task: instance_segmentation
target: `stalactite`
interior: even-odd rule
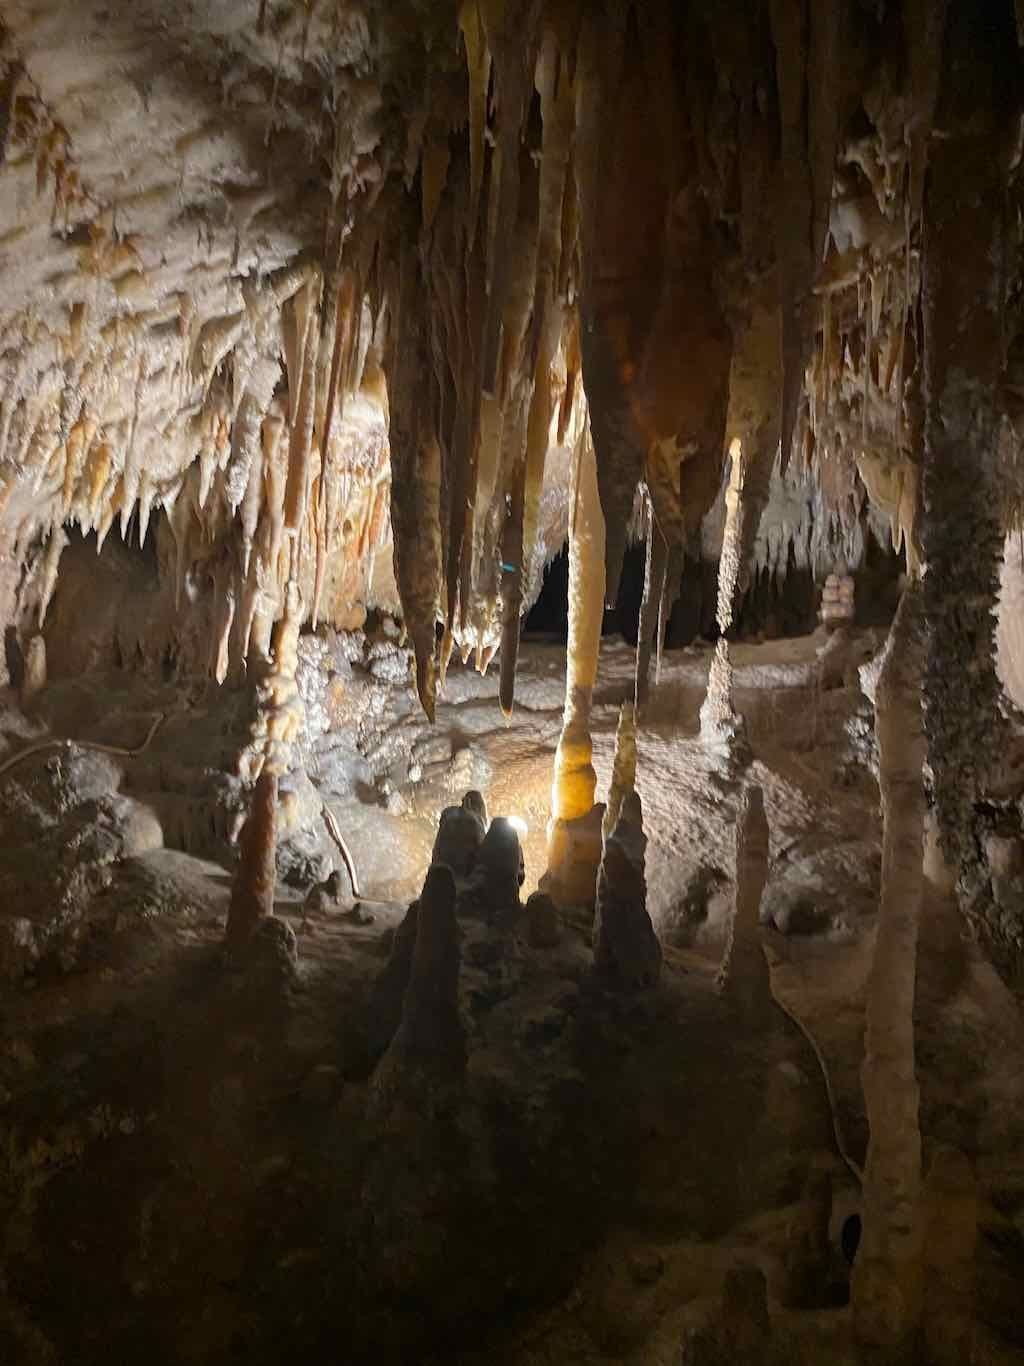
[[[652,646],[656,632],[660,632],[661,608],[666,586],[666,575],[668,563],[668,545],[649,508],[648,517],[647,550],[644,585],[638,631],[635,680],[635,697],[637,707],[641,707],[647,700],[649,692],[649,675]]]
[[[386,358],[391,409],[390,433],[392,470],[391,503],[395,572],[407,631],[415,652],[418,696],[426,714],[433,720],[437,685],[437,668],[435,626],[440,608],[442,580],[442,552],[440,522],[441,482],[441,451],[427,405],[418,401],[419,386],[431,371],[426,312],[427,304],[422,268],[412,247],[404,246],[402,256],[397,312]]]
[[[484,173],[487,93],[490,78],[491,60],[485,37],[478,0],[463,0],[459,15],[459,23],[465,45],[470,94],[469,107],[469,141],[471,172],[469,225],[471,232],[475,233],[478,216],[478,208]]]
[[[539,0],[483,0],[482,11],[492,58],[496,103],[497,175],[492,179],[491,190],[495,206],[495,229],[488,264],[488,299],[483,344],[481,383],[484,393],[497,394],[506,304],[517,257],[514,244],[522,182],[521,149],[536,60]]]
[[[56,587],[61,555],[70,540],[62,526],[55,524],[51,529],[43,564],[39,595],[38,626],[41,631],[45,621],[47,611]]]
[[[345,402],[341,376],[350,363],[354,325],[355,299],[354,274],[346,269],[342,274],[335,293],[334,341],[322,425],[322,485],[323,517],[317,555],[312,614],[314,630],[319,620],[326,567],[327,552],[337,513],[337,481],[333,469],[332,434],[336,408]]]
[[[288,377],[291,403],[287,485],[285,494],[284,519],[286,533],[298,538],[305,525],[312,479],[313,434],[316,405],[316,361],[319,342],[319,303],[320,281],[316,279],[308,283],[296,302],[294,313],[296,336],[294,355],[289,361]]]
[[[726,509],[725,523],[718,575],[718,594],[716,616],[720,635],[710,667],[706,697],[700,711],[701,735],[707,741],[715,744],[730,743],[742,732],[742,722],[733,709],[732,696],[732,672],[727,634],[732,625],[741,566],[740,558],[743,542],[743,515],[744,457],[739,441],[733,444],[731,475],[725,497]]]
[[[533,395],[534,365],[523,359],[528,324],[535,301],[536,278],[538,266],[539,178],[528,146],[523,149],[523,165],[520,171],[519,220],[513,241],[515,266],[507,272],[505,317],[502,328],[504,344],[499,384],[507,395],[502,447],[503,461],[509,482],[506,513],[501,538],[502,586],[501,675],[499,685],[499,702],[506,717],[512,710],[525,576],[525,511],[528,475],[528,425]]]
[[[781,147],[779,210],[776,219],[776,249],[779,266],[783,362],[782,368],[781,445],[783,471],[788,463],[793,442],[805,356],[812,333],[814,311],[811,291],[821,264],[828,223],[838,132],[838,100],[843,6],[839,0],[828,0],[805,8],[801,0],[772,0],[770,9],[780,107]]]
[[[569,622],[565,706],[562,731],[555,755],[551,818],[548,831],[548,872],[544,887],[559,904],[592,904],[600,855],[600,809],[595,809],[596,775],[593,765],[590,714],[599,658],[604,596],[604,519],[598,494],[593,445],[586,430],[581,434],[576,453],[576,492],[570,532],[569,579]]]
[[[876,690],[876,727],[883,820],[883,844],[879,922],[867,995],[865,1053],[862,1078],[870,1135],[864,1175],[862,1239],[854,1270],[852,1296],[856,1331],[861,1342],[902,1362],[918,1326],[921,1290],[920,1193],[921,1171],[918,1086],[915,1071],[913,1015],[919,914],[923,881],[924,796],[923,771],[926,753],[921,704],[921,685],[924,651],[921,587],[913,583],[905,592],[889,635]]]

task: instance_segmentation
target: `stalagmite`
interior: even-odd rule
[[[610,789],[602,824],[602,833],[605,841],[615,828],[625,796],[635,789],[637,754],[635,706],[625,701],[620,708]]]
[[[250,809],[239,839],[239,864],[233,883],[226,930],[226,946],[230,955],[244,951],[261,919],[273,915],[276,871],[278,775],[266,766],[255,783]]]
[[[710,667],[706,697],[700,711],[701,734],[704,741],[717,745],[728,745],[742,734],[743,720],[734,712],[732,700],[732,672],[727,634],[732,625],[741,566],[740,558],[743,542],[743,503],[744,459],[739,442],[734,442],[731,474],[725,497],[726,515],[718,577],[717,620],[720,635]]]
[[[387,963],[374,983],[368,1004],[366,1029],[368,1046],[373,1061],[381,1057],[393,1038],[401,1021],[403,1005],[411,974],[417,935],[419,901],[414,901],[395,930]]]
[[[24,653],[24,670],[20,692],[21,705],[28,710],[34,700],[46,687],[47,679],[47,665],[45,640],[41,632],[31,636]]]
[[[918,1327],[921,1307],[920,1222],[921,1155],[913,1021],[919,908],[921,900],[925,802],[922,775],[926,752],[921,703],[921,679],[924,657],[921,587],[913,583],[905,592],[888,638],[876,690],[876,730],[879,753],[879,775],[884,825],[879,922],[867,998],[865,1051],[862,1080],[870,1132],[863,1191],[863,1236],[854,1271],[852,1294],[856,1332],[864,1344],[901,1361]]]
[[[593,447],[586,430],[581,434],[576,453],[576,493],[571,522],[569,569],[569,622],[565,705],[562,731],[555,757],[551,818],[548,829],[548,869],[542,886],[558,904],[592,905],[601,855],[601,810],[595,807],[596,775],[592,761],[590,714],[599,658],[604,596],[604,519],[599,501]]]
[[[771,1000],[770,974],[761,941],[760,907],[769,868],[769,833],[761,787],[749,784],[744,790],[735,827],[735,875],[732,914],[729,923],[728,938],[718,976],[719,991],[747,1015],[764,1014]]]
[[[643,828],[641,801],[635,790],[625,794],[614,829],[605,841],[598,879],[593,937],[594,947],[594,970],[597,976],[615,987],[632,990],[653,986],[661,972],[662,951],[646,906],[645,860],[647,841]]]
[[[475,813],[461,806],[446,807],[441,813],[431,856],[431,864],[445,864],[459,877],[466,877],[472,872],[476,857],[485,835],[485,825]]]
[[[412,956],[409,979],[404,998],[401,1021],[374,1081],[379,1089],[395,1083],[400,1075],[411,1072],[446,1081],[457,1079],[466,1067],[466,1040],[459,1010],[459,980],[460,952],[455,912],[456,890],[452,871],[442,864],[429,868],[418,904],[415,945]]]
[[[509,908],[518,908],[520,900],[520,889],[526,877],[522,849],[516,829],[507,818],[497,816],[491,821],[486,833],[477,850],[474,861],[474,899],[485,914],[490,915]],[[466,812],[474,819],[475,813]]]

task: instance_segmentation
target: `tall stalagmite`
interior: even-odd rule
[[[595,808],[596,774],[593,766],[590,717],[600,649],[604,597],[605,523],[599,499],[593,445],[586,430],[581,436],[576,453],[576,488],[570,531],[569,584],[569,623],[565,704],[562,732],[556,752],[552,796],[552,815],[548,830],[548,870],[543,886],[559,904],[592,905],[596,891],[596,878],[601,855],[601,809]]]
[[[260,920],[273,914],[276,874],[278,775],[269,767],[264,767],[253,789],[250,809],[239,838],[239,862],[232,888],[226,931],[226,943],[229,953],[236,953],[244,949]]]
[[[719,990],[745,1013],[754,1014],[765,1011],[771,1000],[770,974],[761,941],[760,906],[769,871],[769,833],[761,787],[749,784],[744,790],[735,827],[735,876],[733,905],[726,946],[718,977]]]
[[[921,680],[924,661],[922,590],[915,582],[906,590],[891,629],[876,690],[876,730],[879,753],[879,775],[884,825],[879,922],[867,998],[865,1055],[862,1078],[870,1134],[863,1189],[863,1235],[854,1270],[852,1293],[856,1331],[861,1341],[893,1361],[904,1361],[918,1326],[921,1305],[920,1222],[921,1153],[913,1021],[919,911],[922,897],[925,800],[922,775],[926,752],[921,703]]]

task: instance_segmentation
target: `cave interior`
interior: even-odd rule
[[[0,1350],[11,1366],[335,1362],[350,1366],[1000,1366],[1024,1360],[1024,2],[988,0],[0,0]]]

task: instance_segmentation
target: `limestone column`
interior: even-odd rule
[[[244,948],[261,919],[273,914],[276,877],[279,778],[289,770],[293,747],[302,722],[303,706],[296,682],[298,636],[302,618],[302,603],[296,584],[288,584],[284,612],[274,629],[273,660],[270,671],[258,690],[257,713],[252,742],[241,758],[240,769],[254,784],[250,809],[239,838],[239,864],[234,881],[226,931],[228,950],[236,953]]]
[[[735,829],[735,872],[734,901],[727,942],[718,977],[719,990],[747,1014],[765,1011],[771,1001],[770,973],[761,942],[760,905],[769,870],[769,830],[760,786],[752,785],[744,789]]]
[[[921,1151],[919,1120],[919,1094],[915,1071],[913,1019],[919,914],[922,895],[925,803],[922,775],[926,752],[921,703],[921,682],[924,659],[921,586],[915,583],[906,589],[889,636],[876,689],[876,728],[884,828],[879,919],[866,1005],[866,1050],[861,1074],[870,1133],[863,1185],[863,1234],[851,1284],[857,1338],[884,1360],[903,1361],[918,1328],[921,1305],[921,1248],[920,1225]]]
[[[733,621],[737,587],[740,575],[743,540],[743,501],[744,461],[741,443],[737,439],[732,446],[732,463],[729,483],[725,495],[726,512],[718,579],[718,594],[716,616],[720,634],[710,669],[706,696],[700,712],[701,735],[706,742],[728,745],[742,730],[742,720],[732,708],[732,672],[727,635]]]
[[[925,399],[922,540],[928,571],[923,581],[929,643],[924,677],[926,726],[940,832],[947,853],[957,870],[975,860],[974,804],[1000,751],[1000,686],[995,665],[995,610],[1003,545],[997,403],[1004,358],[1006,267],[1012,247],[1007,237],[1006,170],[1013,156],[1005,111],[1019,100],[1016,39],[1011,6],[949,5],[936,125],[943,133],[929,141],[922,237],[923,390]]]
[[[571,518],[568,598],[569,612],[565,706],[562,732],[555,756],[551,818],[548,828],[548,869],[541,885],[559,905],[594,905],[597,873],[601,857],[601,808],[595,806],[596,774],[593,766],[590,718],[599,657],[605,586],[605,525],[599,497],[593,443],[586,427],[576,447],[576,491]]]

